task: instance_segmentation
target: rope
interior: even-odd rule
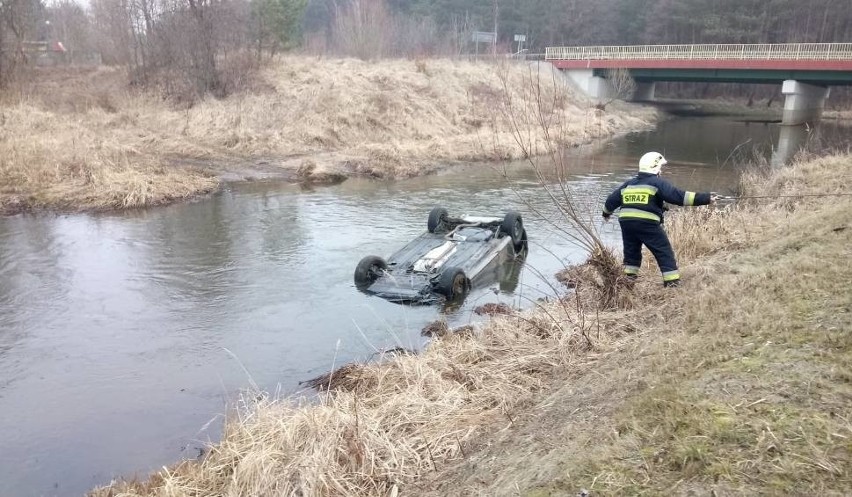
[[[787,195],[773,195],[751,196],[719,196],[720,199],[728,200],[747,199],[774,198],[789,198],[812,197],[820,197],[843,196],[852,196],[852,193],[832,193],[828,194],[809,194]]]

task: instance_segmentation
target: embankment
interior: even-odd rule
[[[313,403],[270,399],[252,392],[250,406],[228,422],[223,440],[199,461],[188,461],[163,471],[144,482],[120,483],[91,495],[371,495],[482,495],[575,495],[585,489],[596,495],[708,493],[718,495],[788,494],[843,495],[852,484],[852,424],[848,410],[852,396],[849,366],[852,360],[850,293],[851,197],[785,197],[733,204],[723,209],[698,208],[674,212],[666,223],[680,258],[684,280],[682,287],[663,291],[655,269],[647,266],[635,287],[623,289],[629,309],[601,309],[583,281],[568,298],[543,304],[534,310],[495,318],[474,333],[437,337],[422,354],[391,357],[379,365],[349,366],[337,372],[336,388]],[[803,162],[765,177],[754,175],[744,180],[743,195],[789,195],[843,193],[852,180],[852,155],[840,155]]]
[[[219,101],[210,97],[187,108],[165,102],[156,95],[128,90],[123,72],[105,68],[94,70],[46,70],[23,89],[3,95],[0,123],[0,213],[43,208],[65,210],[126,208],[167,202],[214,190],[223,179],[279,178],[310,181],[333,181],[351,175],[394,178],[426,174],[454,162],[518,158],[521,154],[511,129],[514,123],[534,144],[542,142],[541,127],[507,120],[506,107],[526,108],[537,98],[559,126],[562,145],[575,146],[617,133],[647,126],[656,118],[653,110],[615,102],[600,111],[549,71],[524,64],[494,64],[441,60],[363,62],[358,60],[284,56],[259,73],[245,89]]]

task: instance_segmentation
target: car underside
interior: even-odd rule
[[[393,302],[426,304],[463,298],[471,288],[489,276],[497,273],[494,269],[504,263],[523,257],[527,249],[527,239],[521,216],[518,212],[509,212],[503,217],[483,217],[465,216],[457,218],[450,217],[445,209],[436,206],[429,215],[426,232],[417,237],[385,260],[376,256],[368,256],[361,260],[355,272],[355,283],[360,290]]]

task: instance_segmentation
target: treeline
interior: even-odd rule
[[[222,96],[245,80],[252,70],[279,52],[289,50],[360,58],[457,56],[494,51],[503,54],[518,50],[514,35],[526,35],[525,48],[534,53],[555,45],[718,43],[852,42],[852,10],[848,0],[523,0],[89,0],[0,0],[0,86],[16,78],[44,56],[44,42],[60,41],[66,50],[61,57],[71,64],[95,60],[127,67],[132,84],[161,87],[168,95],[196,96],[211,93]],[[497,32],[497,44],[484,47],[474,45],[471,37],[474,31]]]
[[[459,30],[497,32],[499,43],[507,48],[512,46],[515,34],[526,35],[528,48],[533,51],[542,51],[548,45],[740,43],[832,42],[852,41],[852,6],[848,0],[516,0],[356,0],[349,2],[338,0],[310,0],[304,15],[306,31],[328,33],[332,42],[335,16],[342,5],[355,4],[365,7],[383,5],[397,21],[405,19],[431,29],[439,38],[453,38]],[[422,30],[406,29],[400,34],[403,38]]]

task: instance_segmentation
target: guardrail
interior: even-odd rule
[[[852,43],[802,43],[800,44],[735,44],[659,45],[609,46],[563,47],[546,47],[545,60],[755,60],[852,60]]]

